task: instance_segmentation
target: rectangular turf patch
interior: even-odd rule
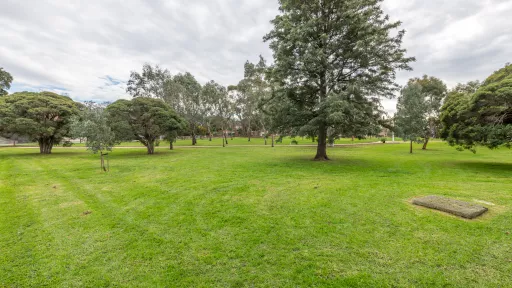
[[[438,210],[459,216],[465,218],[469,219],[473,219],[479,216],[488,211],[488,208],[478,205],[466,202],[453,199],[437,196],[427,196],[425,197],[413,199],[412,203],[416,205]]]

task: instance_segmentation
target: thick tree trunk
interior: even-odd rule
[[[423,148],[422,146],[422,150],[427,150],[427,146],[429,142],[429,137],[426,137],[424,143]]]
[[[314,159],[314,160],[319,161],[323,161],[330,160],[327,155],[327,126],[326,128],[324,124],[321,124],[319,128],[318,143],[317,149],[317,153]]]
[[[54,142],[54,141],[53,137],[42,137],[44,138],[39,138],[38,141],[40,149],[40,154],[51,154]]]
[[[274,133],[273,135],[272,133],[272,147],[276,147],[275,146]]]
[[[192,144],[194,147],[197,143],[197,139],[196,138],[195,131],[192,135]]]
[[[410,154],[413,154],[413,142],[411,139],[410,144]]]
[[[170,142],[170,150],[171,150],[175,149],[173,147],[173,143],[174,139],[171,139]]]
[[[266,147],[267,143],[267,138],[265,134],[264,139],[264,144]]]
[[[147,148],[148,154],[152,155],[153,153],[154,155],[155,147],[155,142],[153,139],[152,141],[148,141]]]

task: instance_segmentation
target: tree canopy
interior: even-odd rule
[[[8,94],[8,93],[6,90],[10,89],[13,78],[10,73],[9,73],[2,68],[0,66],[0,96],[4,96]]]
[[[109,124],[108,117],[104,105],[99,104],[92,102],[86,102],[79,114],[72,119],[71,128],[71,136],[75,138],[85,138],[87,150],[88,150],[95,154],[99,152],[101,157],[101,167],[104,171],[108,171],[104,163],[103,155],[108,151],[112,151],[113,146],[118,142],[116,139],[115,134]]]
[[[153,67],[149,64],[144,64],[142,69],[142,73],[139,73],[133,70],[130,74],[130,78],[127,83],[127,87],[126,92],[133,97],[141,97],[160,98],[160,99],[164,98],[164,85],[171,77],[170,72],[166,69],[162,69],[157,65]]]
[[[409,80],[407,85],[418,85],[421,89],[420,93],[424,99],[423,102],[424,116],[427,120],[423,130],[424,132],[422,138],[424,143],[423,150],[427,149],[428,142],[431,137],[438,137],[440,126],[440,110],[444,99],[447,93],[447,86],[443,81],[435,77],[425,75],[421,78],[414,78]],[[410,107],[414,110],[418,108]]]
[[[60,143],[63,138],[69,135],[71,118],[79,113],[78,109],[79,105],[68,97],[49,92],[43,92],[39,93],[31,92],[20,92],[9,95],[0,98],[0,134],[9,137],[14,134],[27,136],[38,142],[41,154],[51,154],[52,149],[54,144]]]
[[[274,63],[270,76],[274,87],[273,97],[268,101],[279,107],[274,122],[280,131],[287,131],[304,135],[318,135],[318,144],[316,160],[327,160],[326,146],[329,127],[338,131],[341,124],[346,126],[342,129],[353,130],[352,124],[361,120],[360,116],[365,116],[364,121],[369,125],[376,124],[381,119],[380,97],[393,97],[395,91],[399,88],[395,81],[396,70],[403,69],[410,70],[409,63],[415,59],[406,57],[406,51],[401,45],[405,30],[395,32],[401,23],[389,21],[389,17],[384,14],[380,6],[381,0],[349,0],[345,1],[323,0],[300,1],[288,0],[279,0],[281,14],[272,21],[274,28],[263,40],[270,42],[270,47],[273,51]]]
[[[429,104],[423,92],[423,88],[419,83],[412,81],[402,89],[401,94],[398,99],[397,106],[397,112],[395,116],[395,127],[397,134],[405,140],[409,140],[411,144],[410,147],[410,153],[413,153],[412,144],[414,141],[418,142],[425,134],[425,130],[428,124],[427,112]]]
[[[512,137],[512,64],[507,64],[505,67],[497,71],[487,78],[475,92],[471,94],[471,89],[461,89],[452,91],[445,101],[442,110],[441,121],[443,125],[442,137],[452,145],[475,151],[475,146],[480,145],[488,147],[492,149],[502,146],[511,147]],[[461,87],[471,87],[469,84],[465,86],[459,85]]]
[[[119,100],[109,105],[106,110],[108,113],[108,118],[112,128],[118,139],[135,139],[139,141],[147,148],[148,154],[154,154],[155,143],[160,136],[166,136],[176,131],[184,128],[185,123],[183,119],[177,115],[171,107],[160,99],[141,97],[130,100]]]

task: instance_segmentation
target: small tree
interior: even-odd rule
[[[100,153],[100,157],[101,169],[106,172],[109,167],[105,165],[104,156],[106,151],[112,151],[112,149],[116,143],[116,139],[115,134],[109,125],[108,118],[104,105],[97,104],[92,102],[87,102],[85,105],[79,116],[75,116],[72,120],[71,127],[71,135],[75,138],[86,138],[86,146],[88,150],[95,154]]]
[[[427,125],[424,130],[423,140],[424,144],[422,149],[426,151],[430,138],[433,136],[438,138],[440,126],[440,112],[443,101],[447,93],[447,88],[443,81],[435,77],[425,75],[421,78],[414,78],[409,80],[408,85],[417,84],[421,86],[425,104],[425,114],[427,118]]]
[[[156,140],[161,136],[167,136],[178,130],[183,129],[185,123],[183,119],[176,114],[170,106],[159,99],[141,97],[130,100],[119,100],[109,105],[107,108],[109,123],[118,139],[136,139],[147,147],[148,154],[154,154],[155,144]]]
[[[78,104],[68,97],[49,92],[33,93],[35,92],[21,92],[5,96],[0,98],[0,134],[9,136],[15,134],[22,136],[26,136],[38,142],[41,154],[50,154],[54,145],[60,143],[64,137],[69,136],[69,130],[72,117],[78,114]]]
[[[413,154],[413,141],[419,142],[424,135],[424,130],[427,124],[426,112],[426,106],[424,94],[422,92],[422,87],[416,83],[410,83],[403,88],[398,99],[397,108],[397,112],[395,116],[395,127],[398,134],[405,140],[410,140],[410,153]]]

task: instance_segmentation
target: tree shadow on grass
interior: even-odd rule
[[[389,164],[379,160],[355,157],[341,157],[337,156],[333,157],[328,161],[313,161],[314,156],[304,155],[285,155],[277,158],[263,159],[255,159],[249,163],[239,163],[241,169],[250,169],[253,171],[268,171],[276,173],[276,171],[291,172],[306,172],[313,174],[332,174],[339,175],[344,173],[355,174],[359,174],[365,171],[378,172],[385,172],[392,168]]]
[[[460,161],[456,162],[449,163],[454,166],[466,170],[470,170],[478,173],[495,174],[502,177],[508,177],[512,176],[512,163],[498,162],[494,162],[472,161]]]
[[[52,154],[40,154],[38,150],[34,149],[34,151],[26,152],[15,152],[1,153],[1,150],[0,153],[0,158],[54,158],[58,158],[74,156],[80,156],[84,154],[74,151],[76,152],[66,151],[52,152]]]

